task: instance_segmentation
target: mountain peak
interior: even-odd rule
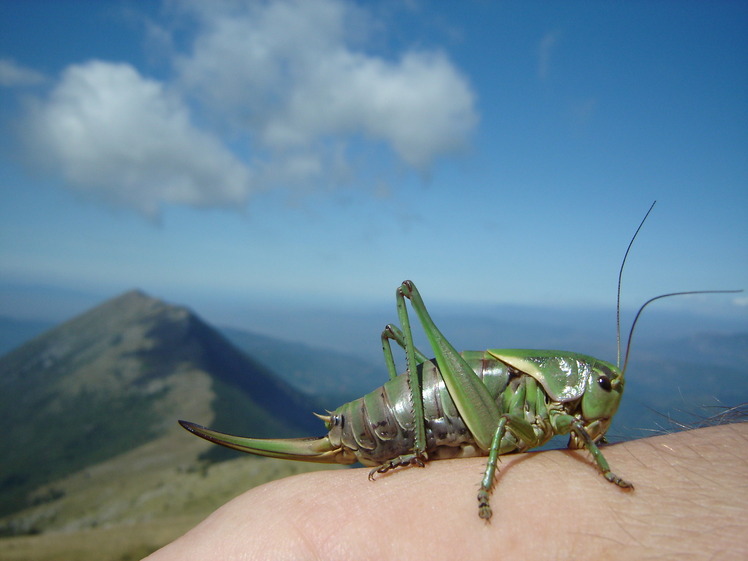
[[[86,319],[91,320],[105,316],[117,316],[123,320],[131,320],[138,316],[151,313],[159,309],[163,309],[170,306],[162,301],[149,295],[141,289],[132,289],[108,300],[69,321],[68,323],[79,321]]]
[[[40,483],[65,475],[147,444],[157,438],[190,439],[176,424],[177,418],[187,418],[260,436],[296,436],[307,433],[309,424],[314,424],[309,401],[253,359],[239,351],[218,332],[185,307],[170,305],[139,290],[130,290],[46,332],[0,358],[0,410],[9,429],[0,443],[0,514],[22,506],[25,494]]]
[[[137,302],[156,301],[157,299],[151,296],[141,289],[139,288],[133,288],[111,299],[110,301],[122,301]]]

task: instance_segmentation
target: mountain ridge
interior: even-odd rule
[[[227,339],[185,307],[167,304],[138,290],[130,290],[43,333],[0,358],[0,409],[4,412],[9,427],[0,446],[0,517],[27,506],[26,497],[33,489],[50,480],[62,478],[145,445],[164,436],[184,443],[193,439],[175,423],[181,417],[225,429],[242,431],[259,436],[300,436],[319,426],[311,414],[312,402],[234,346]],[[201,451],[212,450],[210,446],[201,446]]]

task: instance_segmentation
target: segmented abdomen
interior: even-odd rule
[[[403,374],[363,397],[342,405],[332,414],[329,438],[334,445],[341,445],[354,452],[360,462],[365,465],[376,466],[413,450],[415,435],[415,422],[408,384],[408,375]],[[472,435],[463,421],[439,373],[436,363],[433,359],[418,366],[418,371],[421,377],[427,445],[426,450],[430,459],[473,456],[486,454],[475,445]],[[468,351],[461,354],[487,387],[503,412],[502,394],[507,390],[516,395],[517,387],[525,382],[528,377],[483,352]],[[503,447],[503,454],[517,444],[509,441]],[[511,440],[514,435],[506,435]]]

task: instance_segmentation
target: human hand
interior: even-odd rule
[[[476,494],[487,458],[433,461],[424,468],[399,469],[377,477],[374,483],[367,481],[368,468],[307,473],[255,487],[223,506],[182,537],[148,557],[146,561],[275,560],[324,560],[443,559],[465,561],[473,559],[591,559],[748,559],[748,422],[689,431],[607,446],[602,449],[614,472],[637,486],[633,492],[618,488],[602,478],[586,452],[562,450],[503,456],[491,501],[494,514],[489,524],[478,518]]]

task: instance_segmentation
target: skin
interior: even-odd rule
[[[619,489],[602,478],[585,451],[558,450],[502,457],[491,503],[495,514],[488,525],[478,518],[476,494],[486,458],[434,461],[423,468],[400,469],[378,477],[374,484],[367,480],[368,468],[304,474],[256,487],[224,505],[185,535],[148,557],[146,561],[193,560],[362,560],[415,559],[444,560],[499,559],[556,559],[561,560],[648,559],[748,559],[748,422],[688,431],[607,446],[602,449],[615,473],[636,484],[635,491]]]

